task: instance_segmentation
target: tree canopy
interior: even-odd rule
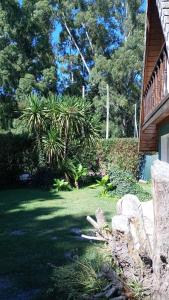
[[[82,95],[82,86],[85,91],[86,100],[92,103],[93,111],[100,119],[102,126],[102,134],[105,135],[106,106],[106,83],[110,88],[110,130],[111,136],[131,136],[133,132],[133,122],[134,104],[139,102],[143,53],[144,17],[143,0],[132,1],[128,0],[89,0],[64,0],[25,0],[21,1],[15,0],[2,0],[0,4],[0,33],[1,40],[0,47],[0,86],[1,100],[3,94],[3,103],[11,97],[18,101],[24,100],[29,94],[34,93],[46,98],[53,93],[78,97]]]

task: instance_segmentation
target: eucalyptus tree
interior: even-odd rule
[[[56,92],[56,67],[54,54],[52,48],[51,37],[54,27],[53,14],[53,10],[52,6],[48,0],[42,0],[38,1],[32,0],[23,0],[21,5],[18,0],[10,0],[4,1],[4,0],[0,2],[0,41],[1,39],[0,48],[0,88],[4,94],[13,95],[22,100],[24,96],[29,94],[34,91],[37,91],[40,95],[48,96],[50,92]]]
[[[119,13],[122,8],[121,2],[117,0],[113,1],[109,0],[105,1],[101,0],[94,0],[90,1],[84,0],[74,0],[72,1],[52,1],[57,4],[56,13],[57,20],[62,24],[62,28],[60,35],[60,42],[58,46],[58,56],[63,64],[63,68],[65,69],[66,76],[70,76],[70,82],[72,85],[72,77],[78,88],[80,81],[84,80],[83,84],[88,84],[88,78],[98,56],[110,58],[111,53],[121,44],[121,22],[119,22]]]

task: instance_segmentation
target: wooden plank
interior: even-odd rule
[[[150,124],[155,123],[153,124],[158,124],[160,122],[169,115],[169,93],[167,96],[159,106],[157,106],[157,108],[155,110],[149,117],[143,125],[142,129],[145,130]]]

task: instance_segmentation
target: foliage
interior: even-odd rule
[[[105,136],[106,104],[106,85],[109,84],[110,92],[110,136],[113,137],[131,136],[133,133],[134,117],[134,103],[139,104],[140,92],[142,73],[144,24],[144,12],[142,8],[143,0],[134,1],[134,5],[129,1],[112,1],[94,0],[87,2],[74,0],[70,1],[59,2],[57,17],[62,26],[58,48],[59,58],[60,62],[63,66],[62,70],[61,87],[65,92],[71,95],[79,95],[83,85],[89,91],[86,96],[90,98],[93,103],[95,108],[95,112],[100,119],[103,137]],[[65,80],[67,84],[65,89]]]
[[[109,173],[110,181],[112,185],[112,190],[111,195],[123,196],[126,194],[132,194],[137,195],[140,200],[145,200],[150,198],[150,194],[143,189],[137,182],[134,177],[130,172],[126,171],[123,170],[116,166],[114,166],[109,169]]]
[[[45,157],[47,158],[47,162],[50,167],[54,166],[54,164],[58,163],[61,158],[62,160],[62,155],[63,145],[62,141],[59,135],[59,132],[55,129],[50,129],[43,135],[42,140],[42,147]]]
[[[34,140],[30,138],[25,134],[20,134],[16,135],[11,133],[0,134],[0,186],[10,186],[16,184],[18,181],[19,175],[26,172],[33,174],[37,169],[38,163],[38,159],[37,154],[34,147]]]
[[[68,182],[63,179],[54,179],[54,182],[53,187],[56,192],[61,191],[66,191],[71,189],[69,182]]]
[[[136,178],[138,174],[139,157],[138,150],[138,141],[137,139],[129,138],[120,138],[122,139],[117,139],[101,140],[97,143],[96,152],[97,158],[99,161],[100,169],[106,172],[108,168],[114,165],[116,165],[121,169],[131,172]],[[96,157],[94,153],[92,157]]]
[[[53,29],[53,10],[50,1],[46,0],[34,1],[24,0],[21,5],[18,1],[13,0],[9,1],[1,1],[0,6],[0,28],[1,34],[0,57],[0,85],[5,95],[16,95],[18,99],[22,100],[29,94],[34,91],[41,95],[48,96],[50,92],[54,93],[56,90],[56,67],[54,55],[51,42],[51,33]]]
[[[25,107],[22,112],[21,119],[23,122],[23,123],[30,133],[35,134],[37,138],[38,141],[40,137],[40,136],[43,131],[45,127],[45,124],[46,112],[43,99],[40,99],[37,95],[33,94],[31,94],[27,99],[27,100],[25,103]]]
[[[108,255],[105,251],[104,255],[102,247],[101,250],[97,249],[91,253],[90,251],[87,252],[85,257],[75,260],[72,264],[54,269],[54,274],[53,278],[54,286],[48,291],[49,299],[56,299],[56,297],[60,297],[63,299],[79,299],[83,298],[83,295],[92,295],[100,291],[110,283],[110,281],[99,275],[104,267],[110,268],[111,264],[111,255]]]
[[[97,183],[91,186],[92,188],[95,187],[93,188],[97,187],[101,187],[102,189],[102,191],[100,193],[101,196],[105,196],[108,195],[109,192],[113,190],[113,185],[110,181],[109,175],[106,175],[102,177],[101,180],[97,180]]]
[[[133,295],[136,299],[140,300],[144,299],[145,295],[143,287],[140,282],[139,282],[136,280],[131,281],[133,282],[129,282],[128,286],[131,290],[133,294]]]
[[[82,164],[78,164],[78,165],[74,167],[73,178],[74,178],[75,186],[78,190],[79,187],[79,180],[86,176],[87,176],[88,171],[87,168],[83,167]]]
[[[61,169],[61,167],[68,170],[69,161],[73,158],[74,154],[78,152],[87,145],[92,145],[98,136],[98,131],[96,122],[93,121],[91,113],[92,109],[91,104],[80,98],[72,97],[55,98],[57,97],[41,98],[36,95],[30,95],[21,111],[21,115],[20,119],[23,125],[28,129],[30,133],[36,140],[36,145],[38,153],[42,153],[46,164],[52,168],[56,168]],[[70,172],[74,174],[75,181],[79,171],[75,169]]]

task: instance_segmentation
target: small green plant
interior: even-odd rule
[[[97,180],[97,183],[91,186],[93,188],[97,187],[101,187],[102,189],[100,193],[100,196],[107,196],[109,192],[113,190],[113,185],[110,181],[109,175],[106,175],[102,177],[101,180]]]
[[[79,181],[81,178],[86,176],[88,172],[87,168],[83,167],[82,164],[79,164],[78,166],[74,168],[73,176],[74,178],[75,187],[78,189],[79,187]]]
[[[63,179],[54,179],[54,182],[53,187],[56,192],[63,191],[67,191],[71,189],[69,182],[68,182]]]
[[[129,282],[128,286],[131,290],[133,294],[133,295],[136,299],[140,300],[144,299],[144,291],[142,285],[136,280],[131,281],[133,282]]]

